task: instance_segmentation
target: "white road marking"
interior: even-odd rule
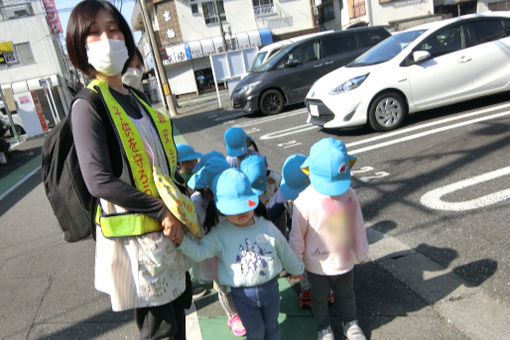
[[[376,179],[386,177],[390,174],[384,171],[378,171],[380,172],[375,172],[374,175],[370,176],[366,176],[359,178],[359,180],[365,183],[367,183],[371,181],[372,179]]]
[[[294,140],[292,140],[284,143],[280,143],[276,145],[279,147],[282,147],[286,149],[289,148],[294,147],[300,145],[302,145],[303,144]]]
[[[374,168],[370,166],[365,166],[357,170],[353,170],[349,173],[351,173],[351,175],[355,175],[372,171],[374,170]]]
[[[235,124],[234,125],[241,128],[261,124],[272,121],[281,119],[306,113],[306,111],[294,111],[292,112],[266,117],[238,124],[233,123]]]
[[[378,144],[362,148],[349,151],[350,154],[358,154],[392,145],[404,142],[434,134],[461,127],[488,120],[495,119],[503,117],[510,115],[510,111],[508,111],[474,119],[434,129],[411,135],[397,139],[392,140]],[[348,148],[354,145],[359,144],[358,142],[354,142],[346,145],[347,149]]]
[[[309,124],[303,124],[305,125],[296,126],[267,134],[260,137],[261,140],[266,140],[278,138],[293,134],[315,129],[319,128],[320,127],[315,125]]]
[[[246,130],[245,129],[245,133],[248,135],[251,135],[252,134],[260,131],[260,129],[256,128],[251,128]]]
[[[446,202],[441,199],[442,196],[472,186],[498,178],[510,174],[510,167],[506,167],[494,171],[456,182],[430,191],[421,197],[420,202],[427,207],[438,210],[463,211],[477,209],[497,203],[510,198],[510,188],[496,192],[470,200],[461,202]]]
[[[196,311],[195,303],[193,301],[190,307],[190,308],[186,310],[186,336],[188,339],[199,340],[203,340],[202,336],[199,322],[198,315]]]
[[[430,127],[447,123],[458,120],[475,116],[499,110],[506,109],[510,108],[510,104],[506,104],[494,107],[457,116],[443,119],[407,128],[397,130],[392,132],[388,132],[381,135],[350,143],[349,144],[351,147],[354,146],[368,143],[379,140],[384,139],[414,131],[424,129]]]

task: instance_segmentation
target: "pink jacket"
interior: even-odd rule
[[[310,185],[299,196],[294,202],[292,225],[289,238],[289,242],[298,258],[303,259],[306,270],[315,274],[332,276],[346,273],[353,269],[355,262],[354,254],[360,263],[367,259],[368,243],[362,213],[355,190],[350,188],[344,194],[337,196],[326,196],[319,193]]]

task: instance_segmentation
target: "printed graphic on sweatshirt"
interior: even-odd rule
[[[325,225],[325,231],[327,236],[326,241],[327,246],[330,252],[339,253],[349,253],[352,248],[353,240],[352,225],[351,221],[352,215],[350,207],[352,199],[345,203],[337,201],[330,197],[328,197],[322,200],[323,209],[328,212]]]
[[[244,243],[239,245],[239,253],[236,257],[236,263],[240,266],[241,272],[245,277],[258,276],[264,276],[268,275],[268,269],[271,264],[273,260],[273,251],[267,251],[259,246],[259,242],[256,241],[252,243],[248,238],[245,238]]]

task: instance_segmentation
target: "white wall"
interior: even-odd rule
[[[309,29],[313,28],[313,23],[310,0],[274,0],[274,14],[261,17],[255,18],[253,7],[252,0],[224,0],[224,6],[226,18],[226,22],[222,22],[227,33],[229,26],[232,34],[267,28],[270,28],[274,34],[281,34]],[[206,25],[203,14],[201,4],[203,1],[197,0],[200,15],[193,15],[188,1],[175,1],[183,36],[185,42],[220,36],[219,26],[215,24]]]
[[[275,15],[267,16],[257,18],[257,28],[270,28],[273,33],[277,35],[303,30],[312,29],[314,26],[312,14],[312,5],[310,0],[274,0],[275,10]]]
[[[399,0],[388,3],[381,4],[376,0],[372,0],[372,11],[373,25],[387,25],[389,22],[419,17],[434,14],[434,7],[433,0]]]
[[[199,11],[199,15],[193,15],[188,1],[183,2],[179,1],[175,1],[176,7],[183,36],[185,42],[198,40],[220,36],[220,29],[217,23],[206,25],[202,9],[201,1],[197,1]],[[257,29],[252,9],[251,0],[224,0],[224,4],[226,19],[223,23],[225,30],[230,26],[232,33],[236,33],[249,31]]]
[[[489,10],[489,6],[488,8],[489,3],[491,3],[495,1],[485,0],[478,0],[477,3],[477,13],[482,13]]]
[[[35,63],[28,65],[16,65],[0,70],[0,80],[2,84],[37,78],[54,74],[59,74],[63,76],[62,72],[45,17],[41,15],[28,17],[0,22],[1,41],[11,41],[16,44],[29,42]]]
[[[366,15],[351,20],[349,17],[348,0],[343,0],[343,6],[341,15],[342,25],[344,28],[350,26],[354,23],[360,21],[368,23],[370,19],[370,10],[371,8],[372,25],[388,25],[390,22],[430,15],[434,13],[434,5],[433,0],[396,0],[390,3],[380,4],[378,0],[365,0]],[[368,1],[371,1],[369,5]]]

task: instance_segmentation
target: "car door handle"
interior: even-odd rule
[[[325,65],[329,65],[333,64],[334,61],[327,61],[326,60]]]
[[[458,61],[460,63],[466,63],[472,60],[472,58],[468,56],[463,56],[459,58]]]
[[[321,67],[325,64],[323,63],[319,63],[317,64],[316,64],[312,67],[317,68]]]

